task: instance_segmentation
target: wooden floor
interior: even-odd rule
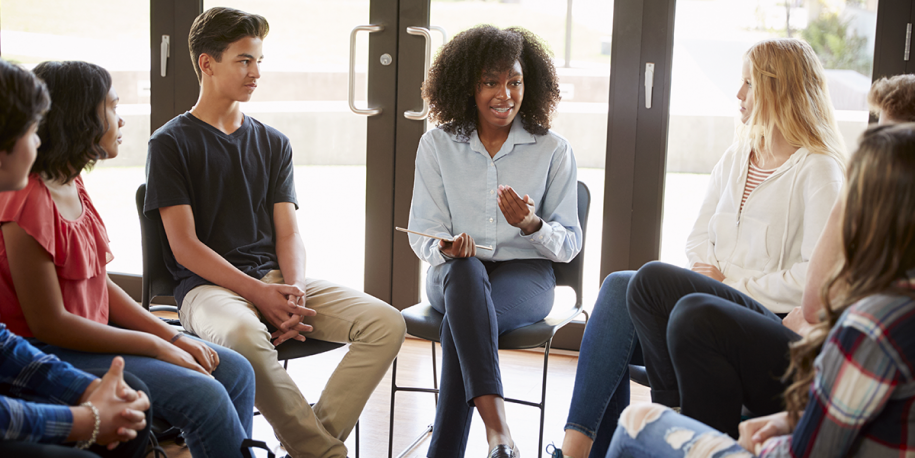
[[[577,361],[577,353],[554,351],[550,356],[544,439],[544,446],[552,442],[560,446],[563,436],[563,429],[569,408]],[[361,417],[360,458],[387,458],[390,403],[391,373],[390,369],[371,398]],[[501,351],[500,356],[505,396],[538,402],[541,386],[542,351]],[[394,435],[394,457],[411,444],[434,418],[434,398],[432,394],[399,392],[397,396]],[[312,402],[318,399],[326,379],[345,353],[346,348],[291,362],[288,369],[304,394]],[[400,352],[397,377],[399,386],[432,386],[431,343],[408,338]],[[539,409],[509,403],[506,408],[513,437],[525,458],[537,457],[539,421]],[[488,453],[483,424],[476,415],[472,425],[466,456],[484,457]],[[260,416],[255,416],[253,439],[264,441],[273,448],[278,458],[285,456],[269,424]],[[163,444],[170,458],[191,458],[190,451],[173,443]],[[632,402],[650,402],[648,388],[632,384]],[[428,436],[404,458],[424,457],[428,447]],[[346,442],[351,458],[355,458],[353,433]],[[266,453],[257,453],[257,457],[266,457]],[[547,455],[540,449],[540,455]]]

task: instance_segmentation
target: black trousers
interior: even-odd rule
[[[10,441],[0,441],[0,457],[56,458],[143,458],[148,441],[152,419],[152,409],[146,410],[146,429],[137,432],[137,438],[118,445],[115,449],[110,451],[105,446],[95,445],[86,450],[79,450],[65,445]],[[132,374],[124,371],[124,380],[133,390],[142,391],[148,395],[149,391],[144,382]],[[104,376],[107,369],[85,371],[100,377]]]
[[[781,323],[781,318],[750,297],[720,282],[689,270],[653,261],[642,267],[630,283],[627,300],[629,311],[643,350],[653,401],[669,406],[681,406],[682,413],[736,437],[742,406],[746,406],[755,414],[764,415],[783,410],[781,395],[787,385],[780,380],[789,363],[789,344],[801,338]]]
[[[452,260],[430,268],[426,281],[427,292],[431,305],[445,316],[440,329],[440,339],[442,351],[440,392],[430,446],[426,456],[430,458],[459,458],[464,457],[474,408],[473,399],[480,396],[493,394],[503,396],[498,350],[498,338],[501,334],[539,321],[549,314],[554,301],[555,278],[551,262],[544,259],[524,259],[495,262],[483,261],[473,257]]]

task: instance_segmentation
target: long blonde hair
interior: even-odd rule
[[[862,135],[858,149],[851,159],[847,173],[848,181],[842,227],[843,264],[821,288],[820,296],[825,316],[806,337],[791,346],[791,361],[786,376],[794,379],[785,393],[786,409],[792,424],[796,424],[808,401],[810,386],[815,374],[814,363],[826,340],[828,333],[848,307],[865,297],[880,293],[913,296],[912,289],[897,287],[896,281],[906,277],[906,272],[915,267],[915,182],[915,123],[871,127]],[[829,293],[838,282],[848,286],[837,299],[829,300]]]
[[[823,67],[811,46],[802,40],[791,38],[779,38],[760,41],[747,50],[745,58],[749,62],[754,103],[746,126],[738,126],[738,137],[745,147],[764,157],[772,155],[769,149],[775,128],[779,131],[790,145],[805,148],[812,153],[825,154],[836,159],[843,167],[845,162],[845,143],[839,132],[827,86]]]

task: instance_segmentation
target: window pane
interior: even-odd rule
[[[355,26],[368,23],[370,0],[242,0],[222,1],[206,0],[204,10],[217,6],[228,6],[264,16],[270,24],[270,31],[264,42],[264,57],[258,88],[251,101],[242,105],[243,112],[277,129],[290,138],[294,156],[296,190],[300,207],[297,213],[298,224],[308,255],[307,276],[328,280],[362,290],[364,281],[366,117],[352,114],[348,107],[349,33]],[[368,34],[360,33],[357,38],[356,69],[356,106],[366,107],[366,67],[368,51]]]
[[[849,151],[853,151],[858,137],[868,125],[866,97],[870,84],[873,57],[877,2],[873,0],[856,0],[825,2],[810,0],[677,0],[663,225],[660,260],[686,267],[685,243],[704,197],[709,174],[716,163],[733,141],[737,117],[737,93],[744,53],[755,43],[765,38],[790,36],[807,40],[818,54],[826,70],[828,85],[840,129]]]
[[[3,0],[0,22],[0,38],[3,59],[24,64],[28,69],[46,60],[81,60],[100,65],[111,73],[114,87],[120,98],[118,112],[127,124],[122,130],[123,139],[117,159],[101,162],[91,171],[83,174],[89,192],[107,227],[114,259],[108,266],[109,271],[139,274],[143,271],[139,226],[133,195],[138,186],[145,181],[144,168],[150,130],[149,17],[149,0]]]

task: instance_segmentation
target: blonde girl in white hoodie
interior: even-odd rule
[[[738,130],[738,142],[727,151],[712,172],[707,194],[687,245],[690,270],[655,262],[644,265],[629,283],[627,307],[642,346],[654,402],[681,408],[683,413],[736,437],[743,404],[756,414],[768,414],[783,410],[780,394],[785,390],[780,378],[788,366],[788,344],[800,338],[781,319],[801,303],[809,259],[843,184],[845,147],[837,128],[822,66],[809,44],[798,39],[772,39],[757,43],[745,55],[741,88],[738,93],[742,125]]]
[[[772,404],[763,406],[748,402],[761,412],[781,410],[779,400],[769,395],[781,393],[784,387],[776,380],[787,365],[787,343],[798,336],[782,325],[778,315],[800,304],[809,257],[843,182],[843,143],[836,126],[822,67],[810,46],[799,40],[781,39],[759,42],[746,53],[738,95],[740,122],[736,143],[728,149],[712,173],[708,192],[687,246],[691,270],[652,262],[638,272],[620,271],[606,276],[583,336],[572,400],[561,447],[549,451],[554,458],[604,458],[620,414],[629,402],[628,364],[643,364],[640,339],[655,401],[672,406],[680,406],[680,393],[684,393],[683,412],[696,412],[679,382],[668,353],[667,322],[679,300],[697,291],[726,303],[727,307],[758,321],[771,333],[761,337],[743,334],[741,328],[725,324],[724,331],[737,331],[740,343],[780,361],[773,372],[769,360],[750,360],[744,369],[760,368],[762,388],[746,391],[718,366],[701,373],[698,382],[709,380],[710,394],[724,394],[708,404],[721,406],[729,415],[711,414],[725,418],[729,427],[707,420],[718,429],[736,433],[742,400],[749,394]],[[706,326],[717,327],[721,320],[683,312],[683,327],[703,332]],[[678,343],[676,357],[685,352],[699,357],[705,350]],[[719,391],[719,381],[728,388]]]

